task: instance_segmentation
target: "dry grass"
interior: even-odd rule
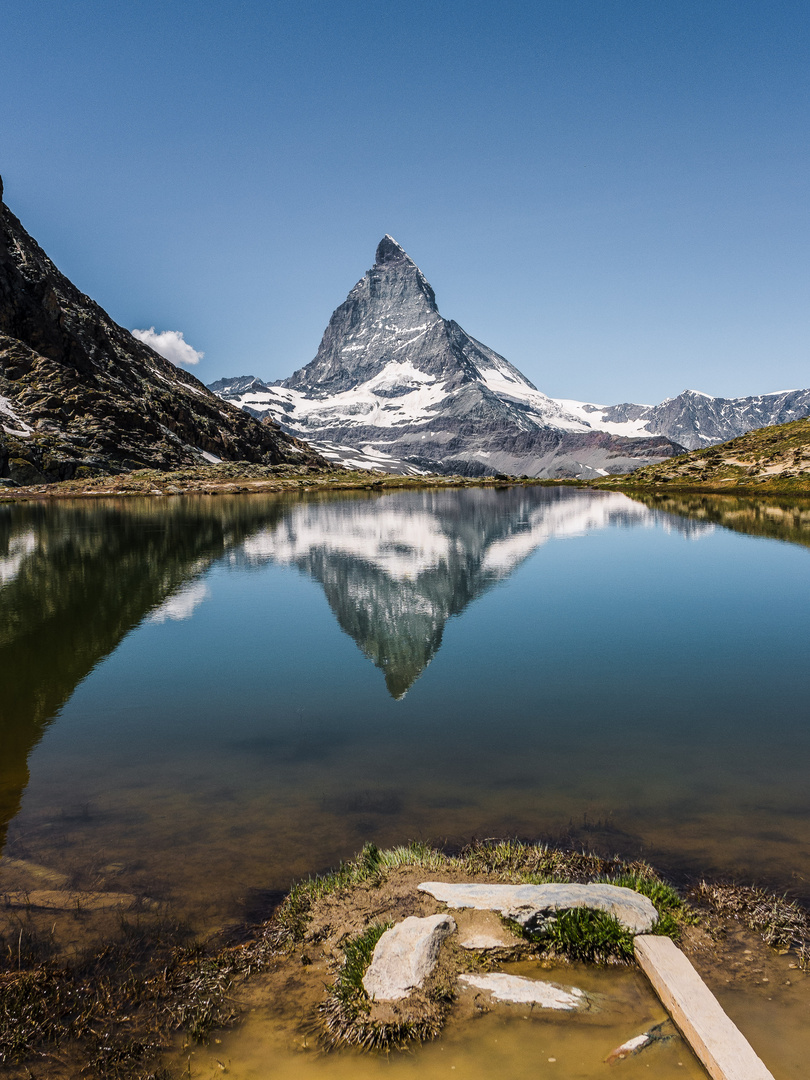
[[[771,893],[759,887],[725,883],[710,883],[702,880],[691,892],[692,897],[719,915],[733,918],[749,929],[759,934],[767,944],[781,952],[795,950],[798,955],[800,968],[805,971],[810,970],[810,914],[797,902]]]

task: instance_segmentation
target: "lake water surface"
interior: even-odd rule
[[[709,498],[634,500],[620,494],[530,487],[271,497],[259,495],[12,505],[0,507],[0,888],[9,889],[19,859],[85,884],[167,898],[201,928],[262,917],[295,879],[333,866],[371,840],[384,847],[415,837],[453,845],[475,838],[515,835],[569,842],[609,854],[642,855],[677,879],[711,873],[764,883],[810,900],[810,512],[798,505]]]

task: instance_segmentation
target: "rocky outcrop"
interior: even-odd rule
[[[442,941],[456,930],[456,924],[452,917],[443,914],[421,918],[411,915],[385,932],[380,938],[374,950],[371,962],[363,978],[363,987],[371,999],[382,1001],[400,1000],[422,986],[435,967]]]
[[[352,459],[369,467],[427,470],[468,475],[591,476],[624,471],[677,454],[681,448],[662,436],[634,439],[592,429],[590,423],[535,388],[511,363],[439,314],[434,292],[419,268],[393,238],[386,235],[377,248],[375,263],[332,315],[314,360],[284,381],[270,386],[246,376],[211,384],[216,392],[256,415],[271,415],[287,430],[316,444],[334,461]]]
[[[527,930],[536,930],[560,911],[583,907],[609,914],[634,935],[648,933],[658,921],[658,913],[648,898],[629,888],[600,883],[586,884],[505,885],[482,883],[463,884],[440,882],[425,882],[418,886],[419,890],[428,893],[452,908],[472,908],[495,911],[517,922]]]
[[[0,202],[0,477],[22,484],[125,471],[146,466],[166,469],[221,460],[241,460],[271,464],[291,461],[302,466],[325,464],[310,448],[281,431],[272,420],[262,423],[220,400],[191,374],[181,371],[117,324],[101,308],[63,276],[4,203]]]

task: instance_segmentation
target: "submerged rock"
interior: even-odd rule
[[[461,884],[441,882],[425,882],[418,885],[419,890],[428,893],[452,908],[472,908],[497,911],[529,930],[534,929],[556,912],[581,907],[602,911],[616,918],[619,923],[634,934],[650,932],[658,920],[658,914],[650,899],[629,888],[599,883],[582,885],[576,884],[515,885],[481,883]]]
[[[630,1056],[634,1056],[655,1042],[667,1042],[676,1036],[676,1030],[671,1020],[666,1020],[656,1025],[640,1035],[630,1039],[615,1049],[605,1060],[607,1064],[614,1064]]]
[[[503,1002],[536,1005],[549,1009],[574,1011],[588,1009],[592,1003],[585,992],[575,987],[565,987],[553,982],[548,982],[502,973],[495,973],[484,975],[474,975],[464,974],[458,977],[460,982],[479,990],[491,993],[495,1000]]]
[[[75,911],[102,910],[112,908],[130,908],[135,906],[152,907],[156,902],[147,898],[139,898],[131,894],[114,892],[94,892],[59,890],[53,889],[3,893],[0,897],[0,902],[11,908],[37,908],[56,911]]]
[[[450,915],[439,914],[423,918],[410,916],[384,933],[376,945],[372,959],[363,979],[363,986],[371,998],[382,1001],[393,1001],[406,997],[414,990],[420,988],[435,966],[442,941],[456,930],[456,923]]]

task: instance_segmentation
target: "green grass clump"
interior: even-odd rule
[[[343,947],[344,957],[333,991],[345,1008],[357,1010],[367,998],[362,980],[370,963],[377,943],[385,931],[391,928],[393,923],[372,923],[363,933],[345,943]]]
[[[448,864],[453,861],[426,843],[412,841],[406,845],[383,851],[378,853],[378,865],[387,870],[407,866],[417,866],[424,869],[436,870],[445,868]]]
[[[363,985],[363,978],[372,958],[377,942],[394,923],[372,923],[359,935],[345,942],[343,946],[344,958],[334,983],[319,1010],[321,1016],[323,1041],[328,1049],[347,1044],[369,1050],[388,1050],[402,1047],[414,1040],[425,1041],[437,1035],[442,1026],[445,1009],[453,994],[450,986],[437,987],[419,1011],[411,1018],[376,1020],[369,1016],[372,1004]]]
[[[620,925],[616,918],[603,912],[582,907],[565,910],[551,920],[540,938],[548,949],[555,954],[572,960],[603,964],[610,963],[630,963],[634,956],[632,933]]]
[[[673,887],[656,876],[649,874],[640,874],[636,872],[625,872],[601,879],[608,884],[629,888],[647,897],[654,905],[658,913],[658,921],[650,933],[670,937],[676,941],[680,939],[683,925],[695,922],[695,917]]]

